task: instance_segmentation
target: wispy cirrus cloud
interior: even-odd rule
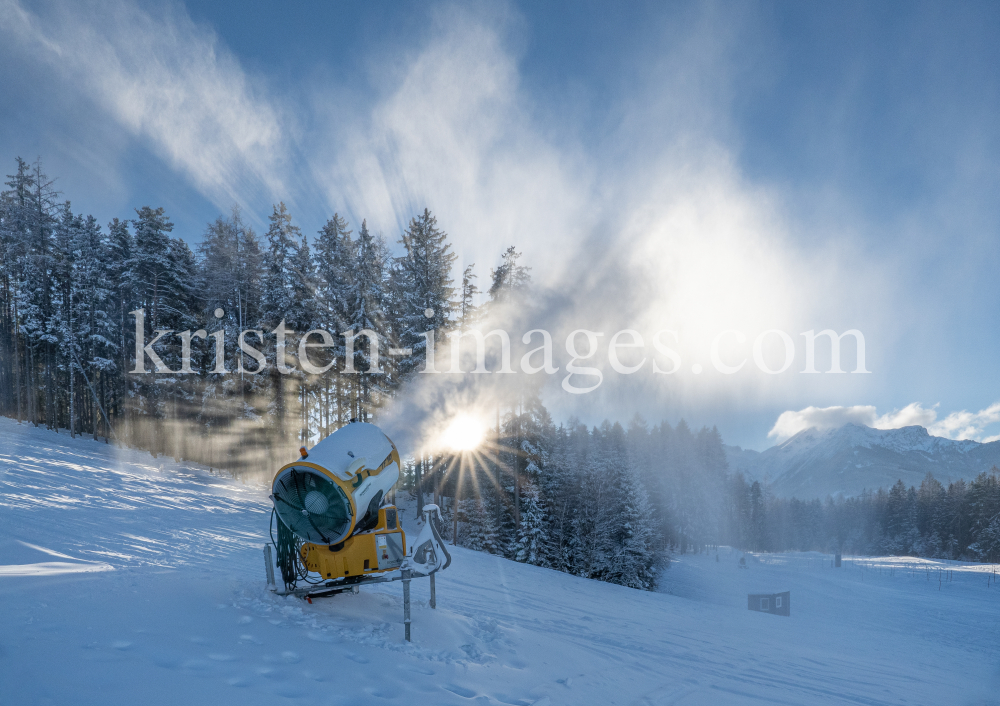
[[[809,328],[872,329],[885,293],[872,284],[891,278],[869,275],[876,267],[831,236],[818,251],[801,247],[780,188],[755,182],[744,173],[726,125],[733,101],[734,63],[728,53],[740,37],[730,18],[708,11],[683,41],[658,43],[657,56],[645,66],[648,82],[617,103],[606,134],[588,134],[586,145],[536,107],[546,98],[524,85],[516,41],[497,18],[464,5],[442,4],[428,11],[432,20],[402,45],[369,57],[370,78],[353,76],[347,100],[329,75],[303,68],[300,84],[280,100],[231,53],[212,30],[194,22],[179,4],[156,11],[122,0],[80,6],[58,5],[45,12],[13,0],[0,0],[9,19],[0,32],[63,79],[62,87],[99,106],[123,130],[141,139],[222,211],[236,201],[259,220],[278,198],[303,206],[292,210],[307,232],[335,210],[384,233],[391,242],[413,214],[429,206],[466,264],[476,262],[482,288],[504,247],[516,244],[542,293],[528,329],[542,326],[559,338],[576,328],[603,332],[598,367],[607,365],[606,346],[617,329],[641,329],[650,358],[654,332],[676,329],[682,363],[676,375],[652,375],[648,358],[642,375],[612,377],[583,405],[559,393],[560,375],[550,378],[554,413],[629,417],[634,411],[703,423],[713,420],[705,401],[730,409],[783,398],[797,383],[795,367],[785,376],[766,376],[749,361],[738,376],[716,375],[708,360],[709,343],[720,331],[737,330],[748,336],[745,346],[727,337],[726,361],[749,360],[754,336],[774,328],[796,333]],[[862,375],[812,380],[815,399],[839,385],[864,395]],[[774,369],[780,367],[782,347],[764,350]]]
[[[410,218],[427,206],[437,214],[465,264],[478,263],[481,277],[506,245],[516,244],[539,273],[554,274],[578,243],[580,233],[589,228],[594,216],[592,166],[571,148],[554,146],[531,116],[529,99],[521,87],[518,61],[505,42],[503,22],[491,26],[472,9],[450,3],[431,12],[432,22],[416,45],[400,49],[401,56],[372,58],[375,100],[347,109],[324,101],[337,101],[337,96],[316,85],[322,97],[317,99],[327,117],[307,140],[316,147],[309,150],[311,167],[332,211],[348,209],[390,235],[405,228]]]
[[[81,102],[91,101],[127,131],[148,143],[172,168],[185,174],[192,184],[221,209],[237,202],[255,206],[250,196],[265,196],[264,203],[284,190],[282,176],[288,147],[283,130],[283,117],[211,29],[196,25],[182,8],[169,4],[157,15],[133,3],[117,0],[95,3],[59,4],[36,13],[17,0],[2,0],[4,22],[0,24],[0,35],[60,74],[66,90],[78,92]]]

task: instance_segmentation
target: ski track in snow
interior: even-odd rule
[[[400,583],[362,588],[360,594],[305,601],[274,596],[264,588],[262,557],[270,510],[266,487],[213,476],[206,469],[0,420],[0,704],[309,704],[494,705],[620,704],[642,706],[713,704],[997,704],[1000,682],[996,629],[1000,615],[1000,590],[992,585],[992,567],[902,558],[846,560],[843,569],[831,569],[829,556],[812,553],[750,556],[748,570],[737,570],[738,552],[679,557],[662,576],[661,593],[644,593],[455,548],[452,566],[437,579],[438,609],[429,609],[427,579],[413,581],[413,643],[402,640],[402,591]],[[791,590],[792,614],[789,619],[746,611],[746,593]],[[953,581],[936,580],[941,568],[953,570]]]

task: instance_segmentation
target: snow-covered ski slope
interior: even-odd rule
[[[276,705],[284,703],[423,706],[433,704],[967,704],[1000,703],[1000,589],[987,586],[986,567],[949,564],[955,580],[938,584],[936,572],[943,562],[922,562],[919,572],[902,568],[900,559],[835,568],[820,554],[751,556],[748,570],[737,569],[737,553],[680,557],[663,577],[663,593],[644,593],[456,548],[452,566],[438,577],[438,609],[428,608],[428,580],[414,581],[413,643],[403,642],[400,583],[313,602],[273,596],[264,589],[262,551],[270,511],[265,490],[140,453],[0,420],[0,704]],[[791,618],[747,612],[746,593],[791,590]]]

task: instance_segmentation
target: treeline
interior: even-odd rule
[[[659,568],[665,564],[669,551],[696,551],[718,542],[725,532],[724,497],[728,472],[721,437],[715,428],[692,433],[683,420],[674,428],[666,422],[650,428],[639,416],[627,428],[608,422],[591,429],[575,421],[556,427],[543,406],[531,397],[503,416],[498,445],[480,454],[444,458],[425,478],[434,479],[437,497],[459,498],[457,516],[446,510],[446,524],[461,545],[519,561],[646,590],[654,589]]]
[[[971,482],[959,480],[944,486],[929,474],[917,489],[901,483],[853,498],[803,500],[772,497],[766,485],[729,472],[721,437],[715,427],[692,433],[683,419],[675,428],[664,422],[651,428],[638,416],[626,428],[607,422],[590,430],[577,422],[556,426],[537,399],[529,399],[503,416],[497,447],[474,456],[446,457],[424,469],[424,488],[433,487],[436,502],[445,508],[446,526],[461,545],[520,561],[647,590],[654,588],[658,571],[672,553],[697,552],[725,544],[749,551],[838,551],[862,555],[903,555],[991,562],[1000,561],[1000,470],[984,473]],[[411,467],[409,476],[411,488],[419,475]]]
[[[969,482],[958,480],[945,487],[930,474],[916,487],[907,488],[900,480],[888,490],[882,489],[853,498],[804,501],[768,497],[766,489],[756,482],[748,485],[740,475],[731,479],[729,493],[734,533],[731,543],[744,549],[762,551],[812,550],[831,552],[839,550],[860,555],[904,555],[989,562],[1000,562],[1000,470],[994,468]]]
[[[448,331],[458,324],[459,305],[450,273],[455,256],[429,210],[414,218],[399,239],[401,256],[393,258],[384,239],[362,224],[356,235],[337,213],[312,237],[302,233],[283,204],[275,205],[262,238],[246,223],[238,209],[208,225],[196,250],[172,233],[173,225],[162,208],[141,207],[132,218],[112,220],[106,227],[63,202],[40,166],[19,160],[0,198],[0,413],[53,429],[111,439],[158,453],[239,470],[251,459],[289,457],[290,449],[318,434],[321,438],[351,419],[367,420],[423,358],[426,330]],[[307,349],[308,367],[301,359],[300,336],[315,328],[333,333],[329,341],[315,333],[309,343],[330,345]],[[370,338],[360,334],[350,347],[346,336],[365,331],[378,336],[381,354],[375,370]],[[408,355],[385,355],[389,348],[411,349]],[[495,288],[504,289],[503,272],[498,267]]]
[[[457,287],[450,274],[456,256],[429,210],[413,218],[398,240],[397,256],[363,221],[357,233],[336,213],[311,237],[301,231],[283,204],[275,205],[262,238],[247,224],[238,209],[208,225],[196,249],[177,236],[163,208],[141,207],[128,219],[114,219],[105,227],[62,202],[40,166],[19,160],[0,197],[0,414],[242,473],[273,470],[293,456],[298,445],[329,434],[352,419],[369,420],[423,364],[430,329],[441,343],[450,332],[474,326],[492,315],[492,306],[531,310],[531,277],[510,246],[490,274],[486,302],[480,306],[471,265]],[[633,419],[627,429],[614,422],[590,429],[573,420],[557,426],[532,390],[511,385],[497,403],[498,428],[475,454],[419,454],[406,465],[403,483],[418,499],[431,498],[445,511],[445,531],[463,545],[536,565],[649,590],[666,555],[725,544],[760,552],[807,549],[990,559],[1000,558],[1000,496],[996,474],[943,487],[930,477],[917,489],[897,486],[849,500],[803,501],[771,498],[765,487],[729,473],[719,431]],[[335,334],[320,348],[299,348],[303,334],[317,329]],[[379,341],[377,366],[371,336]]]

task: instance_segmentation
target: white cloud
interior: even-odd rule
[[[910,404],[899,410],[894,410],[877,418],[870,426],[879,429],[893,429],[916,425],[928,427],[936,420],[936,412],[934,408],[928,409],[923,408],[920,402]]]
[[[146,140],[172,168],[182,171],[207,198],[223,209],[238,201],[253,209],[252,196],[281,194],[280,164],[287,148],[282,136],[281,115],[266,99],[259,97],[249,77],[212,31],[195,24],[182,8],[168,7],[161,16],[154,16],[132,3],[117,1],[99,4],[61,4],[48,13],[34,14],[15,0],[3,2],[5,19],[0,32],[29,54],[48,63],[64,80],[65,89],[92,100],[130,133]]]
[[[926,427],[931,435],[953,439],[970,439],[987,442],[1000,440],[1000,435],[986,436],[986,428],[1000,421],[1000,401],[978,412],[953,412],[937,422],[936,405],[929,409],[916,402],[878,417],[875,406],[835,406],[823,408],[809,407],[802,410],[782,412],[768,436],[780,443],[804,430],[812,428],[822,431],[839,427],[849,423],[860,424],[878,429],[894,429],[915,425]]]
[[[955,439],[998,440],[1000,435],[983,438],[985,428],[1000,421],[1000,401],[984,409],[977,412],[960,411],[951,413],[941,421],[935,423],[928,427],[929,431],[934,435]]]
[[[774,426],[768,434],[769,438],[773,437],[780,443],[802,431],[812,428],[822,431],[829,429],[838,428],[849,423],[873,426],[876,418],[876,410],[874,406],[859,406],[850,407],[836,406],[821,408],[811,406],[801,410],[783,412],[778,418]]]
[[[588,206],[591,185],[586,171],[572,156],[544,139],[530,117],[515,58],[498,30],[458,5],[449,5],[447,14],[439,12],[433,27],[420,46],[406,48],[408,55],[401,71],[397,55],[377,67],[376,74],[383,79],[382,96],[361,115],[345,117],[331,107],[322,133],[310,137],[318,144],[310,157],[319,183],[325,185],[330,210],[348,209],[391,238],[423,207],[431,208],[466,264],[476,263],[481,285],[503,248],[514,243],[538,274],[554,275],[567,258],[551,254],[573,252],[594,209]]]

